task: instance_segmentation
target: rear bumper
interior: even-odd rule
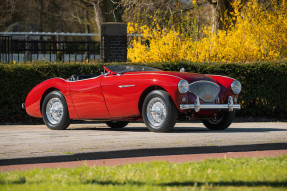
[[[227,110],[231,111],[236,110],[240,110],[241,108],[240,104],[233,104],[233,98],[230,96],[228,99],[228,104],[200,104],[198,96],[196,99],[194,104],[180,104],[180,109],[183,110],[189,110],[191,109],[196,111],[194,112],[199,112],[201,109],[206,110]]]

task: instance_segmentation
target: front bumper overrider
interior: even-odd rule
[[[199,112],[201,109],[206,110],[218,109],[219,110],[230,110],[228,111],[240,110],[241,108],[240,104],[235,104],[234,105],[232,96],[229,96],[227,104],[200,104],[199,98],[197,97],[194,104],[180,104],[180,109],[183,110],[187,110],[192,109],[196,112]]]

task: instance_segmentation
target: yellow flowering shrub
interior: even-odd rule
[[[145,25],[140,27],[142,38],[133,40],[132,43],[133,48],[129,48],[128,53],[128,58],[134,62],[138,62],[163,61],[172,61],[179,60],[178,54],[179,50],[178,47],[180,47],[182,43],[181,42],[180,33],[173,30],[161,29],[158,25],[156,29],[151,30],[148,26]],[[127,27],[130,28],[130,23]]]
[[[237,0],[233,3],[234,11],[231,16],[223,22],[229,23],[229,27],[225,30],[219,30],[217,34],[211,34],[211,29],[207,27],[202,29],[203,37],[197,40],[186,34],[180,32],[174,28],[162,28],[157,25],[152,28],[145,25],[143,27],[133,23],[128,23],[128,33],[140,33],[143,37],[132,39],[131,46],[128,50],[128,58],[133,62],[151,62],[174,61],[192,61],[197,62],[212,61],[235,62],[261,61],[287,58],[287,4],[285,0],[279,5],[273,2],[273,10],[267,10],[259,5],[256,0],[252,0],[242,7],[239,0]]]

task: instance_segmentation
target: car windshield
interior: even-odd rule
[[[105,66],[107,69],[116,73],[134,72],[145,71],[161,71],[158,69],[152,68],[150,67],[134,65],[108,65],[110,66]]]

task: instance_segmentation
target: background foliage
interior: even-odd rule
[[[142,34],[143,38],[139,39],[134,39],[128,53],[128,58],[133,62],[148,62],[179,61],[206,62],[214,61],[233,62],[268,61],[266,60],[287,59],[287,4],[285,0],[280,4],[274,1],[272,3],[274,9],[268,10],[256,0],[251,0],[244,4],[241,0],[235,0],[232,4],[234,10],[224,17],[225,29],[214,33],[212,27],[204,27],[200,32],[202,38],[198,38],[197,31],[194,30],[186,31],[186,25],[167,26],[161,27],[156,19],[152,24],[140,26],[138,23],[129,23],[128,27],[128,31],[132,33],[134,32]]]
[[[171,24],[177,24],[180,22],[191,21],[198,17],[198,26],[210,24],[211,8],[209,4],[206,0],[198,0],[200,17],[194,11],[195,6],[189,0],[147,0],[143,1],[135,0],[20,0],[1,0],[0,7],[0,31],[28,32],[32,31],[45,32],[79,32],[84,33],[95,32],[99,32],[98,21],[107,22],[140,22],[148,25],[153,20],[149,18],[152,16],[158,19],[161,26],[166,25],[168,20],[172,20]]]
[[[200,63],[178,62],[168,62],[166,63],[148,63],[144,65],[170,71],[178,71],[181,67],[185,68],[186,72],[193,72],[205,74],[215,74],[233,77],[241,81],[243,88],[239,99],[243,109],[236,114],[240,116],[265,117],[270,117],[280,119],[287,119],[287,98],[286,94],[287,86],[287,64],[274,62],[264,63],[250,63],[246,64],[238,63]],[[32,119],[21,109],[21,103],[23,103],[29,91],[37,84],[47,79],[54,77],[58,77],[67,78],[74,74],[91,74],[98,73],[102,71],[103,64],[99,63],[88,64],[86,63],[44,63],[40,62],[31,64],[0,64],[0,122],[27,121]]]

